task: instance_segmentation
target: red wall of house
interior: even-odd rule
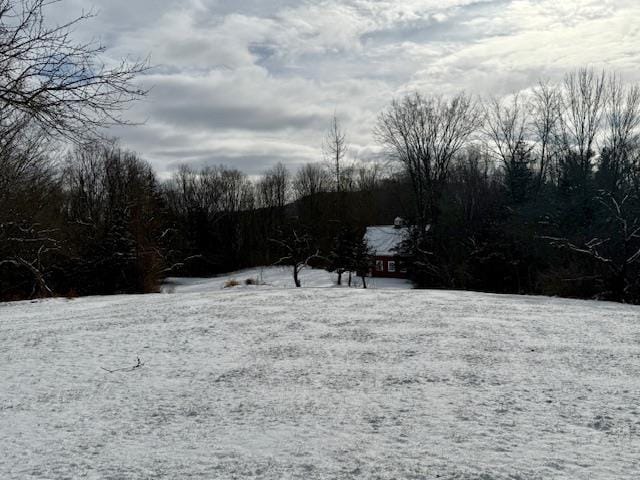
[[[391,256],[375,256],[375,265],[372,271],[372,277],[391,278],[406,278],[408,273],[400,271],[398,262],[396,258]],[[395,262],[396,267],[394,272],[389,271],[389,262]],[[382,262],[383,270],[381,271],[378,270],[378,262]]]

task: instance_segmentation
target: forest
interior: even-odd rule
[[[100,63],[101,45],[74,43],[68,33],[83,16],[66,25],[48,28],[42,20],[45,1],[19,2],[4,0],[0,5],[3,26],[0,50],[0,300],[14,300],[39,297],[155,292],[168,276],[208,276],[256,265],[318,266],[340,273],[352,271],[364,276],[372,260],[361,238],[367,225],[391,223],[399,215],[411,226],[411,234],[398,253],[417,287],[591,298],[640,304],[640,87],[625,83],[616,73],[587,68],[570,70],[556,83],[543,79],[520,93],[497,97],[481,97],[463,92],[452,96],[418,92],[392,99],[371,126],[372,138],[384,154],[355,162],[349,152],[349,134],[335,116],[318,139],[318,161],[293,170],[278,162],[256,179],[227,164],[195,169],[185,164],[168,179],[161,179],[147,161],[105,135],[106,127],[126,124],[123,114],[129,104],[146,95],[133,81],[151,67],[143,60],[109,66]],[[22,4],[22,16],[12,14]]]

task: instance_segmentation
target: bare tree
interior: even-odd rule
[[[360,163],[356,168],[356,189],[363,192],[373,192],[378,187],[383,175],[382,166],[376,162],[369,162],[367,163]]]
[[[82,271],[95,273],[84,279],[83,292],[108,293],[114,291],[147,292],[156,289],[162,267],[162,255],[158,249],[162,229],[158,218],[157,181],[151,166],[132,152],[120,148],[116,142],[100,142],[76,147],[66,158],[62,180],[65,194],[65,243],[69,255],[75,258],[75,264]]]
[[[147,62],[123,60],[115,65],[108,65],[100,59],[105,47],[95,43],[81,43],[74,41],[72,36],[74,28],[93,17],[91,13],[83,14],[64,24],[53,26],[46,20],[46,10],[58,4],[61,0],[0,0],[0,102],[4,117],[12,118],[14,127],[24,121],[34,122],[50,135],[54,133],[76,140],[98,134],[103,127],[125,123],[121,114],[136,99],[145,95],[146,91],[134,85],[135,77],[148,68]],[[11,134],[11,128],[2,134]]]
[[[620,194],[620,198],[628,194],[627,187],[631,186],[637,163],[637,152],[640,142],[640,87],[636,85],[628,86],[623,84],[619,76],[611,75],[607,84],[606,107],[604,118],[606,131],[598,172],[608,192],[614,195]]]
[[[530,133],[530,105],[520,97],[517,93],[509,99],[492,98],[485,108],[485,134],[488,140],[489,150],[502,166],[506,186],[512,198],[524,199],[529,189],[530,166],[531,160],[530,154],[534,147],[533,143],[529,141]]]
[[[0,211],[0,239],[4,247],[11,244],[12,248],[0,248],[0,264],[30,270],[36,280],[33,295],[50,293],[41,268],[45,255],[58,249],[60,242],[55,229],[45,226],[41,215],[53,201],[53,194],[48,203],[42,201],[58,179],[51,168],[53,148],[50,140],[64,138],[81,143],[102,133],[104,127],[127,122],[121,116],[134,100],[145,95],[145,91],[134,85],[135,77],[147,69],[146,61],[122,61],[115,65],[108,65],[100,59],[105,48],[99,44],[75,42],[72,30],[91,18],[92,14],[83,14],[64,24],[52,25],[46,18],[47,9],[55,7],[60,0],[0,0]],[[42,193],[36,194],[37,185]]]
[[[322,165],[315,163],[309,163],[302,166],[297,172],[293,182],[293,188],[297,199],[300,199],[313,196],[320,193],[329,191],[330,179]]]
[[[461,211],[466,226],[471,227],[481,221],[493,199],[492,189],[495,169],[493,160],[485,150],[471,147],[466,149],[458,155],[452,169],[451,176],[451,197]]]
[[[561,92],[561,137],[566,159],[572,163],[571,167],[585,179],[590,172],[596,145],[596,137],[599,131],[605,104],[606,82],[605,72],[596,73],[593,69],[583,68],[566,75],[564,82],[564,87]]]
[[[279,232],[279,238],[271,239],[271,242],[275,243],[282,252],[282,257],[273,265],[282,265],[291,266],[295,285],[298,288],[302,287],[299,275],[304,268],[308,267],[310,262],[315,259],[320,259],[320,251],[314,246],[312,237],[300,226],[290,225],[285,233]]]
[[[196,212],[203,213],[208,221],[215,221],[216,217],[227,214],[251,210],[255,205],[253,186],[245,174],[236,169],[231,169],[223,166],[209,167],[196,171],[187,166],[181,166],[170,181],[165,186],[165,195],[171,208],[183,215]]]
[[[55,172],[55,164],[50,155],[53,149],[51,144],[41,130],[26,123],[0,140],[0,269],[11,269],[13,273],[19,275],[23,271],[32,281],[31,295],[47,295],[52,292],[47,285],[43,268],[44,259],[50,254],[59,250],[60,246],[58,226],[54,224],[60,208],[59,179]]]
[[[533,92],[533,109],[532,120],[533,134],[537,144],[538,169],[536,183],[538,193],[550,170],[554,159],[557,155],[557,147],[558,125],[560,118],[560,98],[558,90],[548,83],[541,81]]]
[[[637,268],[640,258],[640,198],[636,189],[638,175],[640,111],[640,88],[636,86],[626,86],[617,75],[606,76],[604,72],[596,74],[593,70],[583,69],[566,76],[562,98],[562,108],[559,125],[561,145],[563,149],[565,169],[571,168],[574,175],[567,184],[573,188],[580,187],[579,207],[588,204],[593,213],[585,216],[589,221],[581,231],[572,232],[565,237],[545,237],[553,245],[572,251],[592,260],[592,266],[603,266],[601,277],[608,287],[600,295],[618,300],[631,300],[638,295],[630,290],[637,289]],[[594,187],[586,188],[588,175],[592,173],[594,158],[598,161],[593,183]],[[601,145],[598,153],[597,142]]]
[[[416,200],[416,207],[419,225],[423,230],[429,222],[437,222],[439,198],[443,182],[447,177],[452,160],[482,123],[481,113],[475,101],[465,94],[460,94],[448,100],[442,97],[424,97],[416,93],[399,100],[394,100],[389,108],[379,116],[374,132],[377,139],[387,150],[388,154],[403,165],[405,171],[411,182]]]
[[[323,153],[325,160],[331,164],[334,172],[335,188],[338,193],[343,190],[343,173],[341,171],[348,149],[346,133],[342,128],[336,115],[334,114],[330,127],[323,141]]]
[[[257,190],[259,205],[266,208],[282,208],[290,201],[291,191],[291,180],[289,171],[282,163],[278,163],[272,168],[265,172],[263,176],[257,183]]]
[[[254,185],[245,174],[237,170],[222,166],[206,167],[196,171],[183,165],[164,186],[163,197],[168,207],[170,215],[174,220],[175,227],[167,230],[168,240],[176,246],[171,251],[169,263],[173,269],[196,269],[197,274],[208,274],[208,267],[221,268],[243,260],[242,252],[254,237],[248,233],[249,224],[247,220],[256,206],[256,194]]]
[[[231,169],[223,167],[218,167],[217,173],[222,191],[220,209],[224,213],[235,213],[249,210],[253,208],[255,202],[253,186],[246,175],[237,169]]]
[[[631,268],[640,261],[640,214],[638,208],[638,198],[632,194],[625,195],[620,201],[616,200],[615,196],[603,191],[599,196],[598,201],[605,211],[607,227],[605,236],[595,236],[584,243],[576,243],[566,238],[544,237],[557,247],[565,248],[579,254],[588,256],[594,261],[607,269],[611,278],[611,292],[604,292],[616,300],[626,300],[630,294],[630,290],[637,280],[637,273]]]
[[[2,199],[17,195],[21,185],[27,185],[45,177],[52,177],[53,163],[50,153],[55,152],[53,145],[40,129],[26,122],[17,129],[12,131],[10,135],[3,136],[0,132],[0,204]],[[0,131],[5,131],[0,123]]]
[[[499,99],[495,97],[491,98],[485,108],[485,133],[489,140],[490,151],[501,161],[506,169],[516,155],[517,151],[526,141],[528,137],[529,119],[528,111],[529,107],[519,94],[515,94],[509,99]]]

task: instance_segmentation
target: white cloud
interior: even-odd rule
[[[232,162],[254,174],[279,160],[294,165],[303,161],[319,159],[323,131],[334,111],[342,117],[351,137],[354,155],[374,155],[378,151],[370,133],[377,114],[394,96],[415,88],[431,93],[449,93],[463,88],[471,93],[508,92],[527,87],[544,74],[555,78],[572,68],[586,64],[611,67],[637,81],[638,56],[640,7],[636,0],[405,0],[312,0],[303,2],[290,0],[64,0],[65,10],[56,8],[55,18],[65,19],[74,10],[94,6],[102,13],[76,34],[87,38],[99,31],[111,57],[150,55],[157,68],[143,80],[145,84],[155,86],[149,98],[131,110],[131,119],[147,119],[146,126],[116,130],[126,142],[166,172],[182,161],[197,163]]]
[[[415,72],[411,84],[412,88],[426,89],[439,85],[441,89],[452,90],[464,88],[480,93],[506,93],[526,87],[542,77],[558,78],[570,70],[586,65],[616,70],[632,81],[640,80],[637,70],[640,54],[633,46],[640,42],[640,31],[631,19],[640,17],[640,5],[629,5],[624,8],[613,9],[611,1],[582,1],[578,2],[567,1],[561,8],[553,9],[555,2],[547,1],[536,2],[522,1],[514,2],[504,12],[502,22],[513,25],[513,33],[507,36],[498,35],[460,46],[454,51],[443,55],[426,68]]]

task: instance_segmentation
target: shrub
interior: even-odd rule
[[[224,285],[224,288],[229,288],[236,287],[242,285],[238,281],[234,279],[229,279],[231,280],[226,281]]]

